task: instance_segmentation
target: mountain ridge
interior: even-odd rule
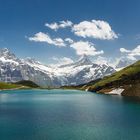
[[[22,59],[18,58],[6,48],[0,50],[0,77],[0,81],[7,82],[16,82],[24,80],[34,81],[37,85],[44,87],[50,86],[53,87],[57,87],[65,85],[76,85],[85,83],[99,78],[103,78],[103,77],[112,73],[116,71],[113,67],[106,65],[102,65],[96,64],[91,62],[87,56],[84,56],[77,61],[70,64],[53,67],[45,65],[31,58]]]
[[[76,88],[86,90],[93,92],[99,93],[110,94],[119,94],[116,92],[120,91],[122,92],[118,93],[124,96],[135,96],[140,97],[140,60],[135,63],[121,70],[116,72],[109,76],[107,76],[103,78],[96,81],[95,80],[89,83],[83,84],[85,85],[73,87],[74,88]]]

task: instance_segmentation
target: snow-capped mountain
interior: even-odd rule
[[[118,69],[119,70],[124,68],[136,62],[136,60],[134,60],[127,58],[121,57],[118,61],[115,68],[116,68],[116,71]]]
[[[18,58],[12,53],[7,49],[6,48],[0,50],[0,81],[9,82],[14,82],[22,80],[30,80],[42,86],[53,86],[72,85],[76,85],[88,82],[95,79],[100,78],[101,78],[114,72],[115,72],[115,69],[110,66],[106,64],[100,64],[102,65],[92,63],[88,58],[89,57],[85,56],[81,57],[78,61],[70,64],[53,67],[49,66],[47,66],[31,58],[21,59]]]

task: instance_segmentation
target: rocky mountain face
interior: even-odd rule
[[[7,82],[15,82],[23,80],[29,80],[34,82],[39,85],[44,87],[49,86],[54,86],[52,87],[67,85],[76,85],[88,82],[105,76],[111,74],[115,72],[115,69],[110,66],[106,64],[100,64],[102,65],[95,64],[90,61],[87,56],[85,56],[81,57],[78,61],[70,64],[53,67],[44,65],[39,62],[35,60],[30,58],[22,59],[17,58],[16,56],[7,49],[6,48],[0,50],[0,81]]]

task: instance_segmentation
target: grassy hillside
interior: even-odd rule
[[[139,90],[140,88],[138,88],[140,84],[140,61],[138,61],[132,65],[129,66],[109,76],[105,77],[97,82],[92,84],[93,85],[82,87],[80,88],[83,89],[88,88],[90,92],[91,91],[102,92],[109,90],[108,91],[114,88],[116,88],[121,87],[125,89],[123,93],[121,94],[123,95],[136,96],[134,95],[140,96],[140,90]],[[131,91],[131,93],[129,92],[129,95],[127,91]]]
[[[29,87],[34,88],[39,88],[40,86],[35,83],[31,81],[25,80],[21,81],[15,83],[16,85],[20,85]]]
[[[19,85],[13,84],[0,82],[0,88],[1,90],[6,89],[12,89],[21,88],[23,86]]]
[[[131,84],[136,83],[140,81],[140,61],[136,62],[136,63],[125,68],[109,76],[105,77],[101,80],[91,86],[91,88],[96,88],[101,86],[102,87],[107,85],[109,86],[113,85],[120,86],[124,84]]]
[[[6,90],[13,89],[21,89],[34,88],[39,88],[39,86],[33,82],[31,81],[20,81],[16,83],[8,83],[0,82],[0,90],[5,90],[8,89]]]

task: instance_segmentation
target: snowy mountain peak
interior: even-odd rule
[[[135,60],[134,60],[127,58],[123,57],[119,59],[116,65],[116,69],[118,69],[118,70],[128,66],[134,63],[135,62],[137,61]]]
[[[74,66],[75,67],[82,66],[86,65],[84,66],[89,65],[93,65],[93,64],[88,57],[89,56],[84,55],[81,57],[80,58],[78,61],[68,64],[59,66],[59,68],[68,67]]]
[[[28,57],[24,60],[27,62],[33,64],[42,64],[40,62],[35,60],[34,58]]]
[[[0,57],[2,57],[6,59],[14,59],[15,61],[16,58],[17,57],[6,48],[2,48],[4,49],[0,49]]]
[[[83,55],[76,63],[80,65],[92,65],[93,64],[88,57],[89,56]]]

